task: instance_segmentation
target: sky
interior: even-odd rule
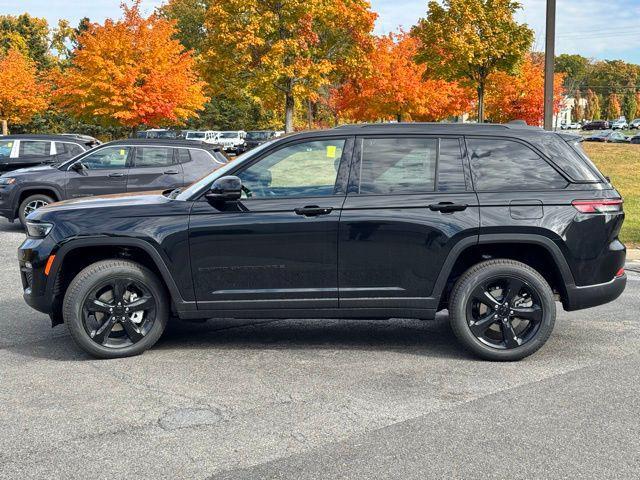
[[[605,59],[619,59],[640,64],[640,0],[557,0],[557,29],[556,53],[576,53],[590,58]],[[93,21],[102,21],[108,17],[118,17],[120,0],[0,0],[0,14],[16,14],[27,12],[34,16],[45,17],[54,26],[59,18],[67,18],[75,25],[81,17],[87,16]],[[376,34],[394,32],[400,27],[407,29],[426,13],[427,0],[371,0],[372,9],[380,15],[376,24]],[[528,23],[536,32],[535,49],[544,50],[544,35],[546,0],[519,0],[523,7],[518,16],[519,21]],[[142,0],[143,12],[150,13],[163,2],[159,0]]]

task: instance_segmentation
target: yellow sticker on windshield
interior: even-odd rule
[[[120,151],[120,155],[123,156],[125,155],[125,149],[121,149]]]
[[[328,159],[329,158],[335,158],[336,156],[336,146],[330,146],[327,146],[326,150]]]
[[[12,144],[14,143],[10,142],[6,145],[10,148],[14,145]]]

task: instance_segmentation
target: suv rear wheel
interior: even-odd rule
[[[508,361],[519,360],[532,354],[544,345],[553,330],[556,314],[553,292],[546,281],[537,271],[522,263],[506,259],[498,259],[479,263],[463,274],[453,287],[449,305],[450,321],[454,334],[467,349],[485,359]]]
[[[117,358],[137,355],[152,347],[160,337],[167,323],[169,312],[166,291],[154,273],[137,263],[124,260],[115,259],[97,262],[85,268],[73,279],[66,292],[63,305],[63,317],[73,338],[81,348],[91,355],[102,358]]]
[[[55,200],[48,196],[43,194],[36,194],[27,197],[22,201],[19,207],[18,214],[19,220],[24,227],[26,220],[26,218],[29,214],[37,209],[54,202]]]

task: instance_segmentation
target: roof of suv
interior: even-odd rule
[[[25,140],[29,139],[34,140],[63,141],[81,144],[87,144],[96,140],[91,137],[87,137],[78,135],[70,134],[61,135],[51,134],[16,134],[12,135],[0,136],[0,139],[18,140],[22,139]]]
[[[197,147],[210,150],[216,150],[222,148],[218,145],[196,140],[172,139],[166,139],[160,138],[156,139],[136,138],[130,138],[109,142],[102,145],[106,145],[158,145],[176,147],[190,147],[192,148]]]
[[[525,132],[547,133],[539,127],[530,126],[522,122],[515,122],[504,124],[482,123],[484,124],[466,123],[404,122],[399,123],[374,123],[352,124],[339,126],[333,129],[346,133],[358,134],[375,133],[387,133],[391,131],[395,133],[402,132],[415,133],[419,132],[430,133],[484,134],[521,134]]]

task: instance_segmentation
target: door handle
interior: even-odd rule
[[[439,202],[441,203],[433,204],[429,205],[428,208],[433,211],[438,211],[443,213],[447,213],[466,210],[468,208],[468,204],[458,204],[450,202]]]
[[[169,170],[162,172],[167,175],[175,175],[179,173],[178,171],[174,170]]]
[[[321,207],[313,205],[314,206],[307,206],[293,209],[297,215],[312,216],[327,215],[334,209],[330,207]]]
[[[116,172],[109,174],[109,177],[124,177],[125,175],[124,173]]]

